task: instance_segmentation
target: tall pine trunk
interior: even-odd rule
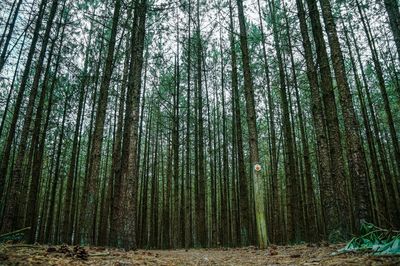
[[[313,35],[316,48],[317,58],[316,57],[319,68],[320,87],[324,109],[329,147],[330,161],[330,177],[321,181],[321,195],[323,215],[328,236],[332,233],[338,230],[340,234],[347,235],[349,230],[351,211],[351,204],[348,198],[347,191],[347,182],[341,146],[341,136],[339,126],[338,114],[332,82],[331,71],[326,47],[323,34],[317,3],[312,0],[307,0]],[[335,192],[333,187],[336,184]]]
[[[43,18],[45,12],[47,1],[42,0],[39,8],[39,12],[37,17],[34,31],[30,47],[25,64],[25,67],[22,75],[17,97],[16,100],[12,118],[9,129],[5,145],[3,151],[1,163],[0,168],[0,195],[2,194],[4,189],[5,181],[9,167],[11,153],[11,149],[13,144],[14,139],[23,99],[29,76],[31,68],[32,61],[36,50],[36,45],[38,40]],[[11,213],[7,213],[7,210],[4,215],[4,221],[2,227],[2,232],[7,231],[12,229],[17,226],[12,224],[16,222],[13,218],[14,211]],[[16,180],[12,179],[12,183],[16,182],[18,187],[20,180]],[[15,203],[11,203],[12,207],[14,208]],[[18,192],[12,189],[12,192]]]
[[[251,167],[254,168],[256,164],[260,163],[259,160],[258,137],[256,121],[255,103],[252,76],[250,66],[250,59],[248,46],[247,33],[242,0],[237,0],[240,31],[240,45],[242,53],[242,57],[244,81],[245,97],[246,103],[247,119],[249,135],[250,157]],[[265,248],[268,242],[267,235],[267,231],[265,207],[264,184],[261,174],[253,169],[254,191],[256,219],[258,243],[261,248]]]
[[[355,113],[354,106],[350,89],[346,75],[346,71],[343,57],[334,19],[332,14],[331,5],[329,0],[320,0],[321,7],[331,52],[331,57],[335,74],[341,107],[344,120],[344,124],[347,148],[347,153],[349,165],[350,175],[352,179],[353,189],[353,194],[355,198],[355,216],[356,228],[358,228],[363,221],[370,221],[370,207],[368,187],[368,178],[366,168],[366,163],[363,154],[363,149],[359,133],[359,125]]]
[[[97,109],[90,155],[87,181],[85,185],[87,193],[83,194],[80,219],[82,227],[80,229],[81,238],[84,242],[95,243],[94,229],[97,225],[92,223],[95,215],[95,204],[97,204],[96,180],[99,178],[100,168],[101,154],[105,116],[108,100],[108,94],[112,73],[114,68],[113,63],[115,44],[120,14],[121,0],[116,0],[114,7],[114,11],[112,23],[112,29],[107,52],[107,56],[104,69],[104,73],[100,87],[100,95],[98,101]]]

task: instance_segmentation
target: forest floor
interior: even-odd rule
[[[271,246],[267,249],[261,250],[253,247],[239,248],[201,249],[177,250],[140,250],[128,252],[122,250],[97,247],[87,248],[78,248],[63,246],[56,246],[52,247],[37,245],[26,245],[18,244],[16,245],[4,244],[0,246],[0,265],[400,265],[400,257],[378,257],[367,254],[351,254],[331,255],[344,245],[316,246],[299,245],[291,246]]]

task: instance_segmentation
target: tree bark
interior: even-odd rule
[[[192,243],[192,211],[191,204],[192,200],[191,183],[191,174],[190,141],[190,137],[191,105],[191,42],[191,4],[191,0],[188,0],[188,25],[187,58],[187,84],[186,109],[187,107],[186,119],[185,146],[186,152],[185,157],[186,163],[185,180],[186,184],[185,205],[185,247],[186,249],[190,247]]]
[[[331,71],[321,25],[319,12],[315,1],[307,0],[313,35],[316,48],[317,58],[317,62],[319,69],[319,76],[321,81],[320,88],[321,89],[326,121],[326,126],[329,144],[330,162],[330,181],[326,180],[321,180],[321,193],[322,207],[324,212],[324,216],[328,237],[333,232],[339,229],[339,233],[345,236],[349,233],[349,229],[351,212],[350,213],[351,205],[348,199],[346,177],[342,152],[341,145],[341,138],[337,110],[333,88],[331,75]],[[333,187],[334,183],[336,186],[335,192]]]
[[[368,21],[367,21],[362,8],[358,0],[355,1],[358,10],[363,27],[365,31],[368,43],[372,56],[372,60],[374,65],[376,77],[377,77],[380,91],[382,96],[384,108],[386,114],[387,122],[389,127],[389,131],[396,160],[395,166],[400,173],[400,146],[394,122],[392,108],[390,105],[389,97],[385,83],[382,67],[378,56],[376,47],[375,42],[371,33]]]
[[[55,44],[58,37],[61,26],[61,18],[59,24],[58,24],[56,36],[52,44],[49,52],[49,56],[42,88],[36,112],[36,114],[31,145],[34,149],[31,178],[29,191],[27,205],[26,220],[31,228],[30,233],[30,242],[34,244],[35,240],[38,219],[37,215],[39,206],[38,205],[39,197],[38,197],[40,178],[42,170],[43,153],[45,137],[47,132],[43,131],[44,135],[42,143],[40,140],[40,132],[41,128],[45,97],[46,98],[48,77]],[[65,26],[64,26],[61,34],[60,49],[59,48],[55,69],[56,76],[59,67],[61,52],[63,37]]]
[[[394,41],[396,45],[399,63],[400,63],[400,15],[398,1],[396,0],[383,0],[385,8],[389,18],[389,22],[390,26],[394,39]]]
[[[36,45],[38,40],[44,13],[46,7],[47,1],[42,0],[40,6],[30,47],[26,61],[24,70],[22,75],[18,93],[15,104],[14,110],[7,137],[5,147],[4,145],[0,169],[0,194],[3,193],[5,181],[7,174],[9,166],[9,162],[11,154],[11,150],[14,138],[18,120],[20,113],[23,98],[31,68],[33,57],[36,50]],[[11,203],[13,209],[12,213],[5,212],[4,217],[2,228],[1,232],[12,230],[16,225],[16,220],[12,218],[15,213],[14,207],[15,203]],[[22,180],[14,180],[13,178],[12,182],[15,182],[18,187]],[[15,192],[18,194],[17,190],[13,189],[10,191]],[[9,199],[15,199],[15,197]]]
[[[21,226],[22,218],[17,216],[21,214],[20,206],[21,200],[21,194],[20,192],[22,180],[23,163],[28,140],[29,131],[33,113],[34,105],[38,89],[40,79],[43,67],[43,63],[48,42],[50,37],[50,33],[56,13],[58,4],[58,0],[53,0],[44,35],[42,44],[35,70],[32,86],[30,93],[26,112],[17,153],[17,158],[16,163],[13,169],[11,191],[11,200],[6,208],[5,217],[3,225],[8,227],[12,224],[11,228],[15,229]],[[1,174],[5,176],[7,169],[9,155],[8,142],[3,156]],[[21,84],[19,94],[25,90],[30,69],[25,69]],[[15,125],[13,128],[14,120],[16,124],[19,114],[14,114],[12,123],[10,128],[7,142],[13,139],[14,137],[9,135],[15,133]],[[17,112],[21,106],[17,99],[16,107],[14,112]],[[31,61],[28,54],[28,59],[25,68],[30,67]],[[37,23],[41,23],[43,14],[39,13],[39,15]],[[40,12],[44,12],[45,4],[42,3]],[[35,47],[32,47],[32,58]],[[37,30],[39,31],[40,25],[39,25]],[[12,222],[8,220],[12,218]]]
[[[73,191],[73,186],[74,180],[76,183],[76,178],[75,174],[77,165],[78,141],[81,125],[82,114],[83,106],[85,98],[85,89],[87,85],[88,74],[87,70],[90,50],[89,49],[91,42],[92,30],[89,33],[89,40],[87,48],[86,47],[84,68],[81,82],[80,87],[78,104],[78,108],[76,117],[76,121],[73,140],[72,146],[71,157],[67,176],[66,195],[64,201],[64,205],[65,209],[63,213],[62,228],[62,241],[65,243],[71,243],[72,239],[72,232],[71,209],[71,203]]]
[[[247,35],[244,16],[243,4],[243,0],[237,0],[240,31],[240,40],[242,55],[244,82],[248,127],[249,135],[250,157],[252,169],[259,161],[258,136],[256,122],[253,82],[250,67],[250,59],[247,39]],[[254,191],[256,218],[258,244],[261,248],[265,248],[268,242],[267,235],[267,230],[265,208],[264,183],[261,174],[254,170],[253,169]]]
[[[340,101],[342,109],[347,146],[350,175],[352,179],[353,189],[353,194],[355,197],[355,216],[356,228],[359,228],[364,221],[369,221],[371,217],[369,212],[370,208],[368,189],[368,179],[367,172],[365,167],[366,163],[363,154],[363,150],[359,133],[359,125],[357,121],[349,85],[347,80],[343,57],[334,19],[332,14],[331,5],[329,0],[320,0],[321,7],[325,24],[325,29],[327,33],[329,42],[333,67],[335,72]]]
[[[277,17],[275,4],[269,1],[269,4],[272,20],[274,43],[279,69],[280,91],[282,114],[283,130],[285,149],[284,147],[285,155],[285,163],[286,185],[287,190],[286,194],[287,216],[287,240],[291,242],[298,238],[298,226],[294,217],[299,217],[299,207],[297,203],[296,195],[298,194],[297,183],[296,164],[294,156],[294,145],[292,132],[292,128],[290,122],[290,117],[286,83],[285,80],[285,74],[279,38]]]
[[[296,99],[296,106],[298,111],[298,115],[300,130],[300,135],[303,153],[304,170],[305,180],[305,191],[306,205],[307,227],[307,237],[309,241],[313,242],[317,241],[318,237],[318,229],[316,216],[315,195],[313,188],[312,175],[312,171],[310,153],[308,141],[306,133],[303,110],[300,101],[299,87],[297,79],[293,52],[292,50],[293,48],[291,40],[291,32],[290,27],[288,21],[286,9],[285,10],[285,15],[286,33],[288,40],[289,49],[291,66]]]
[[[95,243],[95,239],[93,227],[96,225],[92,223],[95,213],[95,205],[97,201],[96,181],[99,177],[102,144],[105,118],[108,100],[108,94],[112,73],[114,68],[113,63],[115,44],[120,14],[121,0],[116,0],[114,7],[114,9],[111,34],[109,42],[104,70],[104,75],[100,87],[100,93],[98,101],[93,136],[93,142],[92,142],[90,155],[87,182],[86,184],[88,193],[84,193],[82,200],[81,213],[80,217],[81,221],[81,236],[83,241],[90,243]]]
[[[122,192],[116,191],[116,193],[122,193],[122,200],[117,204],[124,204],[124,210],[121,210],[117,215],[125,226],[121,228],[122,234],[120,238],[121,244],[117,244],[129,250],[136,249],[136,200],[138,171],[137,164],[137,140],[138,122],[140,98],[141,76],[143,61],[143,57],[147,8],[147,0],[142,0],[136,3],[135,12],[135,17],[133,21],[130,49],[131,56],[130,67],[128,82],[127,101],[126,106],[124,128],[121,160],[122,162],[121,168]]]
[[[51,242],[52,239],[54,244],[55,240],[55,232],[53,235],[54,221],[55,216],[54,214],[55,208],[56,192],[59,179],[60,175],[60,165],[61,157],[65,126],[66,115],[68,110],[68,98],[67,96],[64,103],[63,110],[62,121],[57,148],[56,160],[55,165],[54,176],[52,182],[51,190],[50,195],[50,201],[49,212],[46,224],[47,224],[45,236],[45,242]]]

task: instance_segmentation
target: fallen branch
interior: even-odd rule
[[[110,255],[110,252],[106,252],[102,253],[98,253],[90,254],[90,257],[97,256],[106,256]]]
[[[0,239],[4,238],[5,237],[17,234],[22,233],[26,231],[29,231],[30,229],[30,227],[25,227],[27,228],[24,228],[14,231],[0,235]]]
[[[30,227],[26,227],[18,230],[6,233],[2,235],[0,235],[0,243],[5,242],[9,240],[15,241],[19,241],[25,238],[26,232],[28,232],[30,229]]]
[[[19,244],[15,245],[10,245],[6,247],[13,248],[29,248],[40,249],[44,247],[42,246],[38,245],[22,244]]]

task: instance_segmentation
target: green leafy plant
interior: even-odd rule
[[[340,249],[332,255],[353,252],[370,252],[374,255],[379,256],[383,256],[387,255],[391,256],[396,255],[400,255],[400,231],[391,230],[379,228],[373,224],[369,223],[363,223],[360,231],[362,236],[358,237],[354,237],[344,248]]]

